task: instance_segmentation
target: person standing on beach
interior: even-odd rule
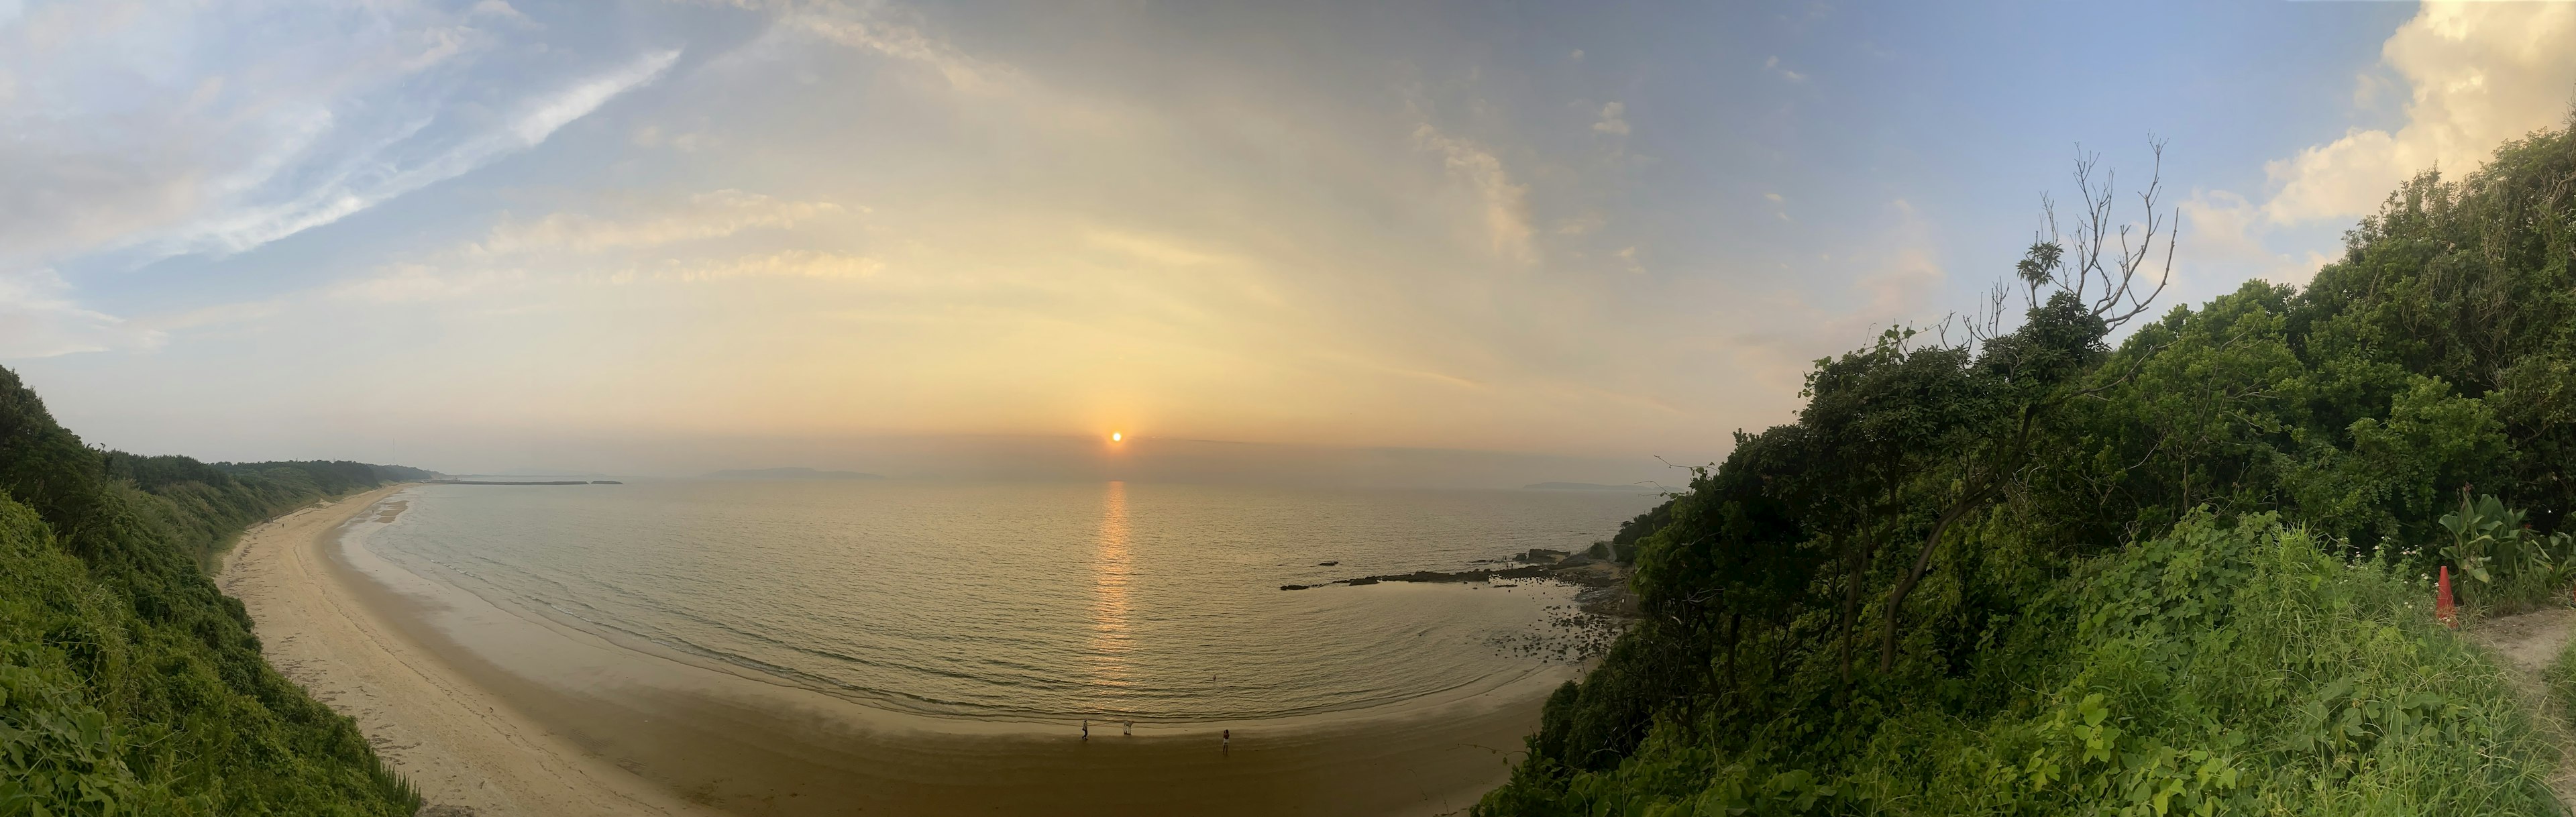
[[[1123,721],[1123,727],[1122,731],[1123,735],[1132,737],[1132,730],[1133,724],[1132,720]]]
[[[1230,751],[1230,728],[1222,731],[1221,742],[1221,751]]]
[[[1081,723],[1081,740],[1087,742],[1089,733],[1088,730],[1088,720],[1084,719]]]

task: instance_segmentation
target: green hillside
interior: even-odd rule
[[[2495,667],[2434,619],[2432,573],[2448,566],[2473,612],[2498,613],[2568,603],[2576,562],[2562,527],[2576,495],[2576,198],[2576,138],[2561,130],[2504,146],[2487,166],[2454,181],[2428,173],[2399,188],[2304,289],[2251,282],[2224,298],[2125,324],[2121,263],[2035,245],[2005,292],[2025,309],[1962,344],[1892,331],[1866,349],[1816,363],[1797,422],[1738,437],[1736,449],[1643,523],[1634,587],[1647,616],[1585,678],[1554,695],[1525,763],[1475,810],[1484,815],[1969,814],[2565,814],[2542,783],[2558,758]]]
[[[380,763],[350,721],[315,701],[265,663],[241,603],[220,593],[202,569],[212,555],[252,522],[327,497],[427,474],[413,469],[344,462],[204,463],[182,457],[141,457],[90,448],[57,424],[14,374],[0,369],[0,815],[409,815],[419,806],[413,791]]]

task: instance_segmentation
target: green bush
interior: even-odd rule
[[[1920,707],[1877,723],[1848,754],[1801,752],[1776,745],[1717,751],[1685,729],[1662,725],[1619,766],[1601,771],[1556,770],[1547,781],[1521,779],[1486,798],[1478,813],[1614,815],[1831,813],[1928,815],[2417,814],[2553,815],[2562,813],[2542,782],[2556,759],[2494,668],[2431,617],[2425,585],[2374,565],[2349,563],[2323,552],[2308,533],[2261,516],[2230,527],[2208,514],[2192,514],[2167,536],[2085,562],[2033,607],[2020,635],[2059,646],[2017,668],[2010,683],[2024,688],[2009,704],[1984,716]]]

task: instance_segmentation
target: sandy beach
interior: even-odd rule
[[[1468,699],[1296,719],[1176,725],[1138,724],[1131,738],[1115,724],[1096,721],[1086,742],[1073,724],[1008,723],[893,713],[772,679],[609,640],[415,576],[359,547],[341,547],[341,534],[398,517],[409,501],[390,488],[307,509],[254,529],[237,545],[218,581],[248,606],[270,657],[287,675],[356,720],[380,752],[417,783],[438,813],[486,815],[684,814],[1433,814],[1459,813],[1506,776],[1552,679],[1540,677]],[[1219,743],[1221,729],[1234,730],[1230,748]]]
[[[228,555],[217,580],[223,591],[245,602],[270,663],[336,710],[354,718],[375,749],[422,790],[438,814],[509,815],[719,814],[689,803],[545,729],[379,619],[331,553],[340,526],[403,488],[394,486],[297,511],[248,531]]]

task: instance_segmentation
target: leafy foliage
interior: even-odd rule
[[[2448,535],[2438,555],[2462,573],[2464,594],[2472,605],[2525,607],[2556,601],[2576,580],[2576,538],[2563,531],[2543,536],[2524,525],[2525,513],[2507,508],[2492,494],[2471,501],[2463,489],[2460,510],[2436,520]]]
[[[2576,456],[2576,140],[2556,131],[2504,146],[2491,164],[2455,183],[2429,173],[2402,186],[2304,290],[2254,281],[2212,302],[2112,331],[2142,310],[2130,254],[2103,261],[2107,198],[2083,176],[2087,229],[2035,245],[2008,282],[2026,294],[2018,323],[1973,323],[1968,343],[1933,343],[1894,329],[1863,350],[1817,362],[1797,422],[1748,435],[1664,509],[1662,527],[1641,536],[1633,585],[1647,616],[1585,678],[1555,694],[1513,780],[1478,806],[1479,814],[2068,813],[2559,813],[2534,777],[2552,761],[2487,665],[2426,618],[2430,572],[2451,565],[2471,603],[2494,611],[2565,601],[2576,578],[2576,547],[2560,529],[2576,493],[2566,470]],[[1879,628],[1876,666],[1855,660],[1861,622]]]
[[[241,603],[220,594],[200,565],[250,522],[321,498],[419,472],[350,463],[205,464],[179,457],[140,457],[91,449],[55,423],[13,373],[0,369],[0,737],[0,815],[405,815],[419,807],[415,792],[380,763],[350,721],[310,698],[264,662]]]

